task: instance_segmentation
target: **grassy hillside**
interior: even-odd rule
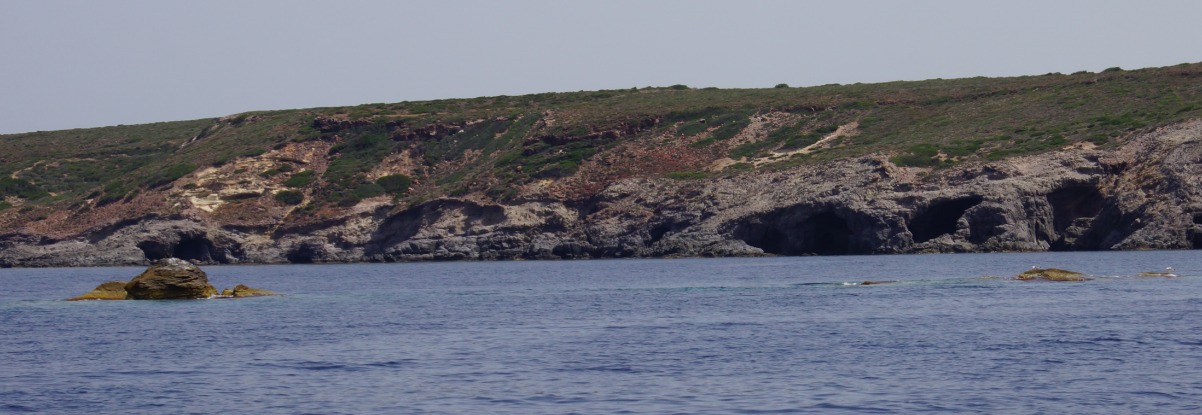
[[[274,177],[297,191],[273,195],[280,203],[347,207],[364,198],[390,194],[402,199],[475,193],[498,199],[514,198],[523,184],[570,179],[584,188],[631,176],[663,176],[686,180],[726,174],[740,174],[875,153],[888,155],[900,165],[938,167],[1054,150],[1075,144],[1109,146],[1132,132],[1202,116],[1202,63],[1160,68],[1002,78],[980,78],[824,86],[803,88],[731,89],[671,87],[494,97],[244,113],[223,118],[9,135],[0,135],[0,209],[48,207],[84,209],[109,204],[172,186],[175,181],[208,166],[220,166],[299,143],[328,143],[323,171],[301,163],[283,162],[258,174]],[[377,167],[392,155],[406,154],[406,171],[382,175]]]

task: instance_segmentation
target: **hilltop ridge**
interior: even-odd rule
[[[0,266],[139,264],[170,256],[210,263],[246,263],[667,256],[780,255],[1086,249],[1190,248],[1202,244],[1202,206],[1194,173],[1202,137],[1202,63],[1160,68],[1032,76],[761,89],[695,89],[682,86],[254,112],[210,119],[0,136]]]

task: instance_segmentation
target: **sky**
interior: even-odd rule
[[[0,134],[218,117],[247,111],[685,84],[693,87],[758,88],[784,83],[794,86],[982,76],[1012,76],[1097,71],[1116,66],[1131,69],[1202,61],[1202,2],[1194,0],[1095,1],[1020,0],[806,1],[446,0],[434,1],[308,0],[0,0]]]

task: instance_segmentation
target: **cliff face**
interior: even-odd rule
[[[384,198],[366,199],[333,214],[296,215],[292,208],[276,203],[254,203],[279,190],[279,178],[231,181],[215,195],[199,195],[204,179],[250,167],[265,158],[248,158],[217,170],[197,172],[181,180],[191,183],[113,205],[121,213],[93,210],[91,224],[42,230],[30,225],[0,237],[0,266],[77,266],[142,264],[173,256],[205,263],[284,263],[482,259],[522,259],[839,254],[1202,248],[1202,121],[1192,120],[1125,137],[1115,148],[1097,149],[1083,142],[1047,153],[937,168],[898,166],[885,155],[875,154],[761,172],[698,178],[629,177],[600,181],[593,188],[576,183],[568,193],[561,184],[580,176],[531,183],[517,197],[501,202],[475,193],[399,203]],[[330,146],[319,142],[283,148],[293,160],[314,162]],[[402,170],[414,161],[400,154],[381,163]],[[266,155],[280,160],[281,152]]]

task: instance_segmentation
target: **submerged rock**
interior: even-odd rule
[[[146,271],[132,280],[124,287],[132,299],[185,299],[206,298],[217,294],[216,289],[208,283],[207,275],[197,266],[178,258],[169,258],[154,262]]]
[[[1174,269],[1171,267],[1166,267],[1165,271],[1159,272],[1142,272],[1137,275],[1143,277],[1160,277],[1171,278],[1178,277],[1178,275],[1174,273]]]
[[[123,281],[109,281],[99,285],[92,290],[82,295],[68,299],[68,301],[95,300],[125,300],[130,298],[125,288],[127,283]]]
[[[277,296],[282,294],[273,291],[249,287],[245,285],[239,284],[231,290],[225,290],[230,291],[230,295],[235,298],[257,297],[262,296]]]
[[[1014,279],[1026,281],[1044,281],[1067,282],[1073,282],[1088,281],[1087,275],[1078,272],[1054,268],[1043,269],[1037,268],[1033,268],[1018,275]]]

